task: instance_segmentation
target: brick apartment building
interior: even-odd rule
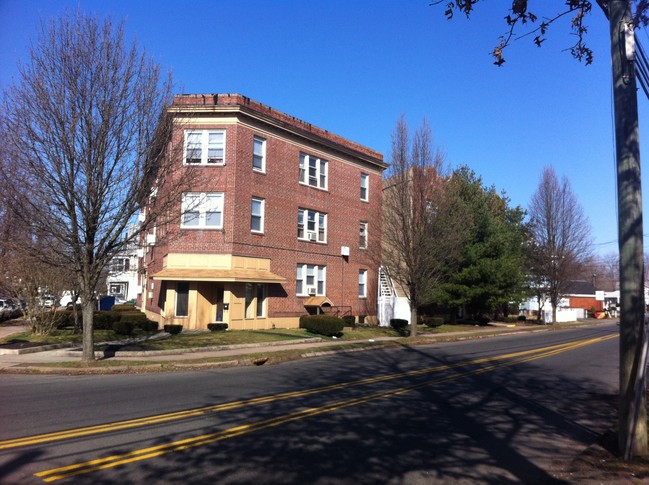
[[[350,314],[370,322],[377,318],[377,273],[380,251],[382,172],[386,166],[380,153],[338,136],[238,94],[176,95],[170,111],[179,121],[176,135],[185,147],[175,162],[200,174],[178,202],[180,221],[167,227],[163,237],[150,235],[140,266],[142,290],[139,301],[148,316],[162,323],[180,323],[187,329],[205,329],[210,322],[226,322],[231,329],[260,329],[278,327],[297,327],[299,316],[309,313],[333,312],[340,315]]]

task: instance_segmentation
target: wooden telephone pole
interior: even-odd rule
[[[648,451],[646,400],[646,335],[644,321],[645,304],[644,291],[643,231],[637,93],[634,63],[634,27],[631,14],[631,0],[608,0],[608,9],[610,25],[613,79],[618,201],[618,228],[620,263],[620,360],[619,447],[627,460],[634,456],[646,455]]]

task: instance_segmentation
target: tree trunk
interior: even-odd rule
[[[95,302],[93,298],[84,298],[82,302],[83,332],[83,345],[82,360],[87,362],[95,360],[94,347],[94,336],[93,332],[94,328],[93,322],[94,318]]]
[[[410,318],[411,322],[411,328],[410,337],[414,337],[413,338],[417,336],[417,306],[411,303],[410,306],[411,313]]]

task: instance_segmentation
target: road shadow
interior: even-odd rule
[[[201,373],[203,381],[215,385],[204,406],[232,400],[231,387],[236,385],[234,377],[241,380],[241,398],[310,389],[382,375],[400,374],[423,369],[431,370],[371,384],[335,389],[204,416],[191,421],[182,435],[171,432],[155,440],[158,445],[280,416],[289,417],[300,411],[358,399],[357,405],[342,406],[304,419],[287,419],[285,423],[109,470],[76,477],[72,483],[105,484],[124,483],[273,484],[565,484],[552,474],[553,461],[567,458],[596,441],[615,419],[617,397],[613,391],[598,379],[558,375],[545,359],[489,369],[489,362],[473,365],[462,364],[488,352],[466,345],[466,354],[448,353],[440,346],[351,353],[259,368],[210,370]],[[503,340],[494,345],[499,353],[515,352],[525,346],[518,340]],[[140,446],[136,435],[126,448],[109,450],[113,454],[130,451]],[[246,390],[245,381],[266,383],[251,391]]]

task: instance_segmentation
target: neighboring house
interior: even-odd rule
[[[126,301],[135,300],[140,292],[141,288],[139,284],[138,265],[139,259],[138,257],[141,252],[138,248],[138,242],[134,241],[116,255],[111,261],[108,267],[107,286],[107,295],[115,297],[116,301]],[[137,228],[133,226],[129,228],[129,234]]]
[[[396,284],[390,276],[386,267],[382,266],[379,270],[378,305],[378,312],[379,324],[382,326],[389,326],[392,319],[403,319],[410,323],[411,313],[410,303],[408,298],[400,285]]]
[[[605,292],[596,290],[595,286],[591,283],[586,281],[571,281],[565,295],[562,296],[557,312],[557,322],[570,321],[574,321],[580,318],[587,318],[589,310],[602,311],[605,307]],[[530,316],[539,314],[539,304],[536,298],[532,298],[521,305],[521,310],[523,310]],[[547,322],[552,321],[552,308],[549,300],[546,300],[542,306],[542,319]]]
[[[183,122],[175,136],[184,143],[184,152],[174,162],[199,173],[176,207],[181,221],[144,236],[145,252],[141,264],[141,305],[149,317],[164,323],[182,324],[188,329],[205,329],[210,322],[226,322],[231,329],[258,329],[298,326],[300,316],[309,313],[328,313],[353,315],[364,321],[376,320],[377,269],[380,256],[381,187],[382,173],[386,166],[380,153],[348,140],[238,94],[176,95],[169,112]]]

